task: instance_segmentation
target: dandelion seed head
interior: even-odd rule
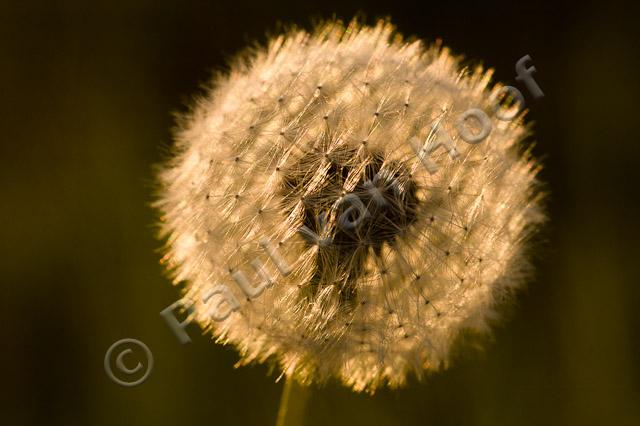
[[[387,21],[372,27],[331,22],[310,33],[298,31],[272,39],[266,47],[241,58],[198,99],[176,133],[174,153],[159,175],[161,187],[156,205],[162,213],[161,234],[166,239],[167,263],[176,284],[183,283],[184,297],[194,302],[194,318],[219,342],[237,347],[241,365],[253,362],[275,362],[284,374],[305,383],[337,378],[356,391],[402,386],[410,373],[418,377],[449,364],[451,346],[463,330],[485,332],[496,315],[496,303],[521,285],[527,272],[526,241],[542,219],[536,175],[538,165],[520,145],[529,132],[521,114],[509,121],[499,120],[494,113],[495,98],[502,85],[490,86],[491,70],[463,68],[445,47],[403,41]],[[459,115],[475,107],[487,113],[492,130],[481,143],[467,143],[459,134]],[[408,141],[435,141],[441,132],[450,135],[456,150],[442,148],[418,153]],[[467,120],[468,131],[477,133],[480,123]],[[280,266],[265,248],[279,253]],[[261,292],[250,295],[241,283]],[[425,156],[435,168],[425,168]],[[221,310],[230,314],[216,321]]]

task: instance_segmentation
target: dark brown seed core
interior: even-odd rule
[[[381,152],[372,154],[353,191],[345,192],[345,182],[352,172],[357,154],[357,149],[341,149],[326,155],[312,154],[304,157],[295,165],[287,168],[283,178],[282,192],[286,209],[292,211],[313,178],[320,165],[319,159],[323,157],[331,162],[327,173],[328,178],[318,190],[304,196],[303,226],[300,233],[307,245],[320,244],[316,271],[310,284],[315,288],[319,285],[337,284],[341,286],[343,297],[352,301],[355,295],[352,283],[364,274],[364,266],[368,256],[379,256],[385,244],[393,246],[398,238],[415,222],[418,205],[417,186],[405,166],[395,161],[385,161]],[[328,219],[333,212],[333,221]],[[319,243],[323,236],[327,237]]]

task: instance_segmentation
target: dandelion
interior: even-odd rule
[[[527,272],[526,241],[542,219],[536,175],[538,165],[520,145],[529,132],[521,113],[508,121],[496,116],[500,85],[490,86],[491,70],[462,68],[459,59],[442,46],[404,41],[387,21],[371,27],[333,22],[317,28],[312,34],[297,30],[271,40],[267,47],[238,58],[228,73],[217,77],[207,92],[181,120],[172,157],[162,168],[157,206],[162,213],[161,231],[166,241],[166,262],[176,284],[183,283],[184,298],[193,302],[193,318],[220,343],[235,345],[240,355],[239,365],[255,362],[274,362],[285,376],[301,383],[322,382],[334,376],[356,391],[373,391],[382,386],[401,387],[410,373],[418,377],[449,364],[451,346],[463,330],[486,332],[496,316],[496,306],[522,284]]]

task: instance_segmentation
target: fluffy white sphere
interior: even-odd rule
[[[337,377],[354,389],[372,391],[385,383],[393,387],[404,384],[410,371],[418,375],[446,364],[452,344],[463,329],[486,331],[496,304],[522,282],[526,265],[522,246],[541,218],[535,174],[538,166],[519,145],[527,133],[521,114],[509,121],[499,119],[494,112],[500,86],[489,87],[491,71],[460,69],[459,60],[438,45],[427,47],[420,41],[404,42],[387,22],[371,27],[330,23],[312,33],[294,32],[271,40],[267,48],[239,58],[228,74],[218,77],[204,98],[198,99],[177,132],[173,157],[163,166],[157,207],[162,211],[162,230],[167,242],[165,260],[177,283],[184,283],[184,297],[193,303],[195,319],[220,342],[233,344],[240,352],[241,363],[275,361],[285,374],[305,383]]]

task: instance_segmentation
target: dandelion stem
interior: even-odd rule
[[[303,419],[307,401],[310,395],[310,391],[309,387],[300,385],[293,379],[288,377],[285,382],[279,408],[277,419],[276,426],[301,426],[303,423]]]

